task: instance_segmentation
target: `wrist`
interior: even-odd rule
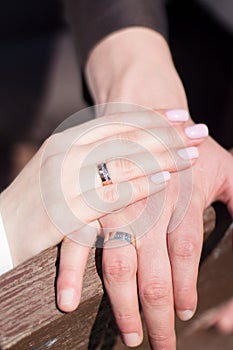
[[[57,243],[58,232],[50,220],[45,210],[41,196],[40,185],[40,166],[41,152],[39,151],[27,165],[8,188],[5,189],[1,195],[0,209],[12,259],[13,267],[32,257],[43,250]]]
[[[29,163],[8,188],[5,189],[1,195],[1,204],[0,208],[9,246],[11,253],[13,264],[15,266],[32,256],[33,246],[34,246],[33,237],[35,235],[36,227],[36,223],[33,231],[29,232],[29,224],[35,221],[35,213],[38,212],[39,192],[39,181],[37,172],[38,166],[35,170],[35,161],[34,163],[34,167],[31,167]]]
[[[4,225],[3,224],[1,213],[0,214],[0,275],[12,269],[13,268],[13,264],[8,242]]]
[[[93,49],[86,66],[86,75],[90,90],[95,102],[95,103],[118,102],[124,102],[141,104],[150,108],[160,109],[173,108],[187,108],[187,103],[183,87],[178,75],[175,69],[167,43],[163,37],[158,33],[148,28],[135,28],[125,29],[110,35],[101,42]]]

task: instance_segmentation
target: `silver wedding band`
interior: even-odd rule
[[[112,184],[112,181],[110,176],[105,162],[103,162],[97,165],[98,173],[99,175],[103,186],[106,186]]]
[[[127,242],[131,244],[136,248],[136,242],[135,237],[131,234],[124,232],[118,231],[114,231],[116,232],[109,232],[105,237],[104,243],[105,245],[108,241],[115,240],[121,240]]]

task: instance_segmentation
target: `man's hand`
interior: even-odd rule
[[[132,245],[120,248],[103,249],[103,271],[105,283],[117,322],[125,343],[130,346],[137,346],[142,341],[142,330],[138,304],[137,292],[138,290],[141,302],[152,348],[159,350],[175,350],[174,307],[181,320],[189,320],[195,311],[197,300],[196,283],[203,238],[203,226],[202,217],[203,211],[213,200],[220,200],[227,204],[229,210],[233,216],[233,158],[210,138],[200,147],[200,159],[192,170],[174,174],[164,196],[164,192],[151,197],[151,201],[144,200],[127,208],[122,212],[101,219],[101,226],[133,233],[141,238],[137,240],[136,251]],[[96,103],[115,102],[129,102],[156,109],[178,109],[176,114],[167,116],[171,123],[182,121],[182,111],[188,107],[182,84],[174,67],[168,46],[160,34],[145,28],[130,28],[112,34],[96,46],[90,55],[86,68],[86,74],[91,92]]]
[[[119,327],[127,344],[127,334],[131,333],[138,334],[138,339],[141,339],[142,333],[137,298],[137,281],[139,294],[152,348],[159,349],[175,349],[174,318],[173,311],[175,307],[178,316],[183,320],[188,320],[195,312],[197,301],[196,284],[203,239],[203,211],[213,200],[221,200],[228,205],[229,210],[233,215],[233,178],[228,175],[233,173],[233,157],[210,139],[200,146],[201,156],[193,168],[192,177],[181,175],[182,182],[179,178],[180,174],[174,174],[167,189],[165,203],[161,196],[155,195],[148,206],[144,200],[127,208],[123,213],[100,219],[103,227],[110,227],[120,230],[122,225],[125,231],[133,230],[137,237],[138,232],[147,231],[137,242],[137,264],[135,261],[134,252],[130,246],[127,252],[119,248],[114,250],[104,250],[103,259],[103,267],[105,279],[105,285],[111,300]],[[180,192],[185,193],[185,189],[191,186],[193,191],[186,194],[191,198],[179,198]],[[146,209],[141,220],[135,220],[135,216],[141,212],[143,205]],[[147,228],[153,217],[159,218],[148,232]],[[216,157],[207,161],[208,156],[213,153]],[[161,204],[163,205],[160,218],[157,211],[161,211]],[[129,228],[126,224],[130,221]]]

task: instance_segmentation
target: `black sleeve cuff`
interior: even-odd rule
[[[163,0],[64,0],[66,15],[69,23],[75,37],[75,42],[82,67],[84,67],[85,63],[92,48],[102,39],[113,32],[127,27],[138,26],[150,28],[160,33],[166,38],[167,36],[167,23],[164,2]]]

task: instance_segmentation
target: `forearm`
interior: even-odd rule
[[[165,8],[163,0],[120,0],[116,2],[111,2],[104,0],[64,0],[67,19],[71,27],[81,65],[86,74],[86,78],[95,103],[114,101],[125,101],[144,105],[155,108],[187,108],[187,104],[184,90],[173,64],[169,48],[166,41],[167,35],[167,21]]]
[[[54,225],[47,212],[43,200],[43,188],[41,182],[41,162],[45,148],[45,142],[40,149],[20,173],[8,188],[1,193],[0,200],[0,209],[13,263],[13,266],[17,266],[20,263],[28,259],[47,248],[58,243],[61,235]]]
[[[157,109],[180,108],[187,108],[187,102],[183,86],[174,66],[169,48],[165,39],[157,32],[148,28],[136,27],[121,30],[112,34],[99,43],[92,51],[86,65],[86,78],[95,103],[99,103],[121,101],[132,103],[141,104],[148,107]]]

